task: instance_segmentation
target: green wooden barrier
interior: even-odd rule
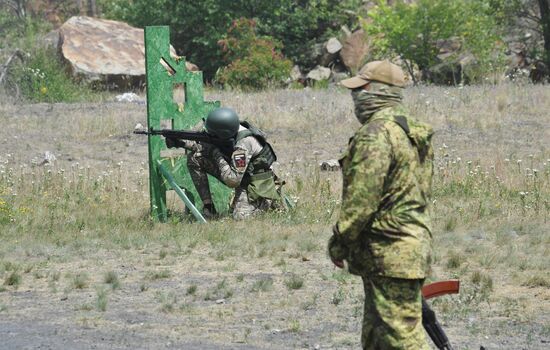
[[[147,98],[147,121],[149,129],[171,128],[176,129],[189,129],[195,126],[212,110],[220,106],[220,101],[204,101],[202,72],[186,70],[185,58],[174,59],[170,55],[169,27],[165,26],[151,26],[145,28],[145,51]],[[194,215],[196,208],[190,208],[190,204],[195,199],[200,200],[189,175],[185,154],[179,154],[175,155],[165,151],[166,147],[164,140],[161,136],[154,136],[148,135],[150,199],[152,217],[163,222],[167,220],[166,191],[174,188],[182,200],[182,195],[189,199],[186,205]],[[228,209],[230,190],[214,178],[209,177],[210,186],[216,208],[222,212]],[[181,187],[179,191],[173,185]],[[168,176],[164,176],[163,172],[167,172]],[[196,216],[199,221],[205,220],[200,218]],[[171,184],[166,180],[170,178]]]

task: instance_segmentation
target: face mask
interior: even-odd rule
[[[368,121],[373,114],[381,109],[394,106],[400,103],[402,99],[402,88],[391,86],[381,83],[371,82],[369,86],[369,92],[361,88],[352,90],[351,93],[355,108],[355,114],[360,123],[363,124]]]

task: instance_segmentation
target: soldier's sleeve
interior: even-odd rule
[[[237,145],[234,150],[229,161],[225,159],[219,150],[214,155],[219,168],[222,181],[228,186],[234,188],[239,186],[244,176],[252,155],[245,145]]]
[[[374,123],[367,127],[366,131],[359,132],[350,144],[349,158],[346,162],[347,166],[343,170],[344,183],[341,209],[337,227],[346,245],[351,246],[356,243],[360,234],[376,213],[383,196],[384,183],[390,167],[392,156],[391,144],[387,132],[382,123]]]

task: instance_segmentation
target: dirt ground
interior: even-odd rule
[[[125,249],[90,239],[84,244],[29,246],[10,243],[10,250],[1,249],[0,257],[5,261],[19,261],[32,267],[17,289],[7,288],[0,292],[0,349],[358,349],[362,312],[362,286],[359,279],[336,270],[327,259],[324,249],[330,230],[329,225],[308,226],[305,222],[300,230],[313,246],[304,250],[303,241],[292,234],[278,256],[257,254],[257,259],[244,259],[236,254],[217,259],[216,252],[199,245],[195,248],[154,240],[131,244]],[[136,123],[146,124],[146,106],[137,104],[107,102],[100,104],[40,104],[12,105],[5,102],[0,110],[0,156],[16,166],[41,162],[47,150],[56,156],[56,166],[69,168],[76,163],[98,169],[122,162],[129,168],[143,167],[147,159],[147,138],[131,134]],[[265,129],[279,155],[278,171],[285,176],[301,165],[315,165],[324,160],[337,158],[356,126],[349,96],[341,92],[320,91],[284,92],[273,94],[266,93],[253,96],[209,92],[208,99],[219,99]],[[436,131],[436,147],[452,150],[466,160],[485,154],[498,156],[548,152],[550,145],[550,118],[528,110],[514,111],[514,104],[504,106],[509,112],[496,120],[478,120],[474,114],[462,118],[452,113],[453,105],[434,104],[430,89],[412,91],[408,101],[416,114],[428,113]],[[484,312],[470,311],[439,316],[456,349],[550,349],[549,291],[543,287],[527,292],[531,315],[513,315],[524,305],[520,296],[508,315],[491,315],[494,305],[486,303],[479,306]],[[106,271],[117,271],[120,288],[107,290],[108,302],[105,312],[97,309]],[[68,288],[77,270],[88,273],[84,288]],[[294,276],[301,276],[303,285],[295,289],[288,287]],[[338,182],[339,174],[323,174]],[[237,232],[243,226],[230,226]],[[325,230],[320,236],[315,230]]]

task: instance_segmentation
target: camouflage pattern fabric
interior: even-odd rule
[[[343,176],[343,196],[340,214],[336,227],[336,237],[331,241],[329,249],[333,258],[347,259],[350,272],[364,276],[382,276],[409,279],[425,279],[431,259],[431,234],[426,207],[429,201],[433,163],[433,152],[430,141],[433,132],[430,127],[407,117],[405,109],[400,105],[391,107],[384,108],[372,114],[351,140],[347,150],[341,160]],[[409,129],[407,133],[397,120],[401,122],[405,121]]]
[[[224,156],[218,148],[209,145],[201,144],[201,147],[191,147],[191,145],[186,146],[193,151],[188,157],[187,163],[191,177],[199,195],[204,204],[208,204],[212,203],[212,199],[208,183],[207,174],[212,175],[225,184],[230,187],[235,188],[235,195],[231,205],[232,212],[235,219],[244,219],[259,212],[269,209],[274,205],[272,200],[265,198],[261,198],[254,200],[250,199],[246,186],[240,186],[252,157],[258,154],[262,149],[261,143],[251,136],[238,141],[229,160]]]
[[[375,276],[373,277],[363,277],[365,300],[361,342],[363,349],[374,350],[430,350],[422,324],[421,299],[421,287],[424,281],[420,279],[400,279]]]

